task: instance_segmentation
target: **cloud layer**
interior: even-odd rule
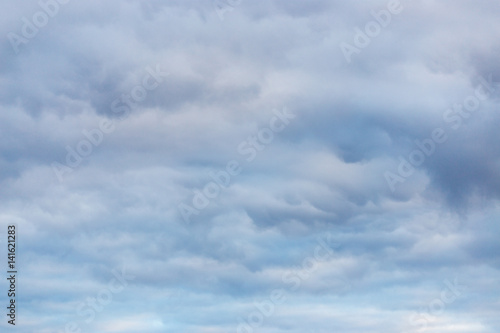
[[[6,238],[7,225],[17,224],[19,280],[17,332],[266,332],[273,333],[318,332],[447,332],[498,333],[500,248],[498,244],[500,209],[499,79],[499,3],[495,1],[365,1],[358,3],[331,0],[293,1],[83,1],[42,0],[20,3],[2,2],[0,58],[0,214],[2,243]],[[341,46],[348,44],[359,50],[346,57]],[[400,10],[385,21],[378,21],[395,6]],[[4,318],[0,324],[3,330],[12,329]]]

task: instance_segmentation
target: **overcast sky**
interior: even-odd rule
[[[500,329],[500,221],[500,62],[500,2],[493,0],[350,1],[346,0],[148,0],[58,0],[24,1],[2,0],[0,8],[0,270],[7,272],[7,225],[17,225],[17,327],[7,324],[8,281],[0,282],[1,330],[22,333],[105,332],[266,333],[498,333]]]

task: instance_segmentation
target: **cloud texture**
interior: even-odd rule
[[[273,333],[326,332],[364,333],[437,332],[495,333],[499,331],[500,218],[499,63],[499,1],[343,1],[155,0],[63,1],[49,0],[18,2],[8,0],[0,3],[0,216],[2,250],[6,258],[7,225],[17,224],[19,272],[16,333],[99,332]],[[4,318],[0,323],[1,331],[13,329]]]

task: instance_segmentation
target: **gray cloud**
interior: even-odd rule
[[[348,3],[341,1],[225,1],[232,9],[220,18],[212,1],[134,1],[69,1],[15,52],[8,33],[23,35],[23,16],[29,21],[43,8],[35,1],[15,5],[8,1],[1,4],[0,43],[0,222],[2,230],[14,222],[18,227],[20,269],[17,332],[63,332],[67,323],[74,322],[82,332],[237,332],[240,323],[265,332],[381,332],[417,332],[424,321],[428,332],[498,332],[498,252],[499,148],[496,133],[499,124],[498,3],[491,1],[400,2],[404,9],[347,63],[339,44],[354,42],[356,31],[375,19],[372,13],[387,9],[388,1]],[[209,173],[224,170],[230,160],[237,160],[242,170],[187,224],[178,210],[179,203],[191,204],[195,193],[213,180]],[[442,128],[448,138],[392,191],[383,173],[397,172],[401,157],[407,158],[437,128]],[[237,148],[268,125],[274,111],[286,108],[297,116],[250,160]],[[151,67],[169,74],[124,116],[113,111],[112,104],[142,84]],[[474,95],[475,88],[491,75],[495,89],[469,117],[451,121],[444,116],[448,109]],[[100,310],[80,306],[107,289],[115,271],[124,267],[135,277]],[[439,302],[445,282],[457,278],[464,291],[438,315],[431,305]],[[333,253],[310,271],[304,269],[322,238],[329,234]],[[268,301],[274,289],[286,290],[286,300],[268,317],[254,304]],[[77,151],[87,141],[92,150],[75,166],[68,166],[69,150]],[[61,179],[54,173],[54,163],[68,167]],[[85,133],[102,131],[93,144]],[[105,134],[100,124],[106,121],[115,126]],[[249,319],[255,313],[264,319],[258,326]],[[12,329],[5,321],[0,322],[3,331]]]

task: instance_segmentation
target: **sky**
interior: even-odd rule
[[[500,2],[492,0],[365,0],[361,1],[333,0],[167,0],[59,0],[21,1],[5,0],[0,3],[0,267],[6,277],[0,282],[1,331],[23,333],[143,333],[166,332],[197,333],[496,333],[500,331],[500,223],[500,63]],[[15,297],[8,296],[11,285],[8,262],[9,230],[15,230]],[[14,299],[16,320],[8,315]]]

